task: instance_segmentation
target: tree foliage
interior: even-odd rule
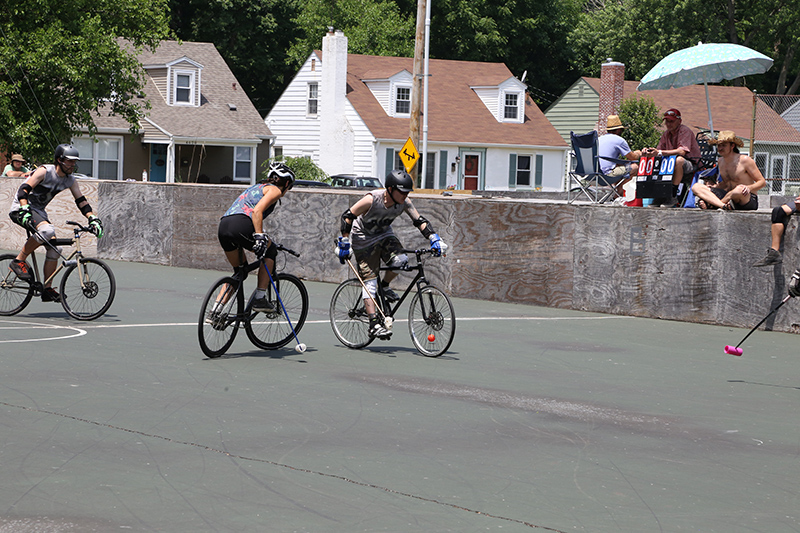
[[[213,42],[258,111],[265,116],[297,69],[286,62],[286,53],[294,41],[296,29],[292,19],[297,16],[300,0],[168,0],[171,17],[170,24],[178,38],[187,41]]]
[[[135,129],[142,104],[135,96],[141,92],[144,82],[143,73],[134,55],[119,46],[117,37],[126,38],[136,50],[154,46],[169,35],[166,17],[166,0],[77,0],[70,2],[51,0],[1,0],[5,14],[0,23],[0,138],[0,150],[20,152],[32,161],[46,162],[51,159],[55,145],[69,140],[74,131],[84,127],[93,135],[96,130],[92,115],[100,106],[125,118]]]
[[[638,149],[657,146],[661,133],[661,112],[651,97],[635,94],[622,100],[618,112],[621,122],[626,127],[622,135],[632,149]]]
[[[300,179],[324,182],[329,182],[329,176],[307,156],[301,157],[288,157],[279,159],[292,169],[295,174],[296,179]],[[265,170],[261,174],[262,181],[267,179],[269,161],[264,163]]]

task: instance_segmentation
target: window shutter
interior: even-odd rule
[[[535,187],[540,188],[542,187],[543,161],[543,155],[537,154],[535,159],[536,163],[535,174]]]
[[[516,189],[516,181],[517,159],[517,154],[510,154],[509,159],[509,178],[508,185],[509,189]]]
[[[385,164],[386,170],[385,175],[387,175],[393,170],[394,154],[394,148],[386,148],[386,160]]]
[[[445,189],[447,185],[447,178],[448,152],[445,150],[441,150],[440,153],[439,178],[439,189]]]

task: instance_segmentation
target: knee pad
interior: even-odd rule
[[[405,254],[399,254],[394,256],[393,256],[389,264],[389,266],[397,268],[404,268],[408,266],[408,256]]]
[[[773,224],[781,223],[785,227],[789,220],[792,214],[788,214],[784,211],[783,206],[777,206],[772,211],[772,217],[771,219]]]
[[[369,297],[375,298],[377,291],[377,279],[373,278],[364,282],[364,286],[366,287],[366,291],[362,286],[362,296],[364,299],[371,298]]]
[[[48,223],[42,223],[37,228],[38,234],[34,235],[36,240],[41,244],[44,244],[44,240],[51,240],[56,238],[55,228],[52,224]]]

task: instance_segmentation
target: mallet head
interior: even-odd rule
[[[740,356],[743,354],[743,349],[741,348],[736,347],[728,345],[726,345],[724,349],[724,353],[731,355]]]

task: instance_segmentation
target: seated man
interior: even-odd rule
[[[697,164],[701,156],[701,151],[695,136],[689,127],[682,125],[681,112],[674,108],[666,111],[663,117],[666,129],[663,133],[656,148],[646,148],[641,151],[645,156],[663,156],[678,155],[672,180],[672,197],[660,202],[666,201],[670,207],[677,205],[678,186],[686,175],[690,181],[697,169]]]
[[[10,162],[3,171],[2,176],[5,177],[27,177],[31,170],[25,166],[25,159],[19,154],[13,154]]]
[[[702,209],[758,210],[758,201],[756,192],[767,184],[765,179],[752,158],[739,152],[739,148],[743,146],[743,141],[731,131],[721,131],[711,143],[717,145],[719,155],[718,166],[720,181],[712,186],[698,182],[692,187],[692,191],[698,199],[698,206]]]
[[[800,207],[800,195],[794,201],[774,208],[772,211],[771,235],[772,239],[771,245],[764,259],[754,264],[755,267],[764,267],[782,263],[782,256],[780,250],[781,241],[785,232],[787,224],[792,215],[796,213]]]
[[[632,177],[638,173],[638,161],[641,157],[641,151],[631,151],[626,140],[621,136],[624,128],[618,115],[608,115],[607,120],[606,133],[598,138],[598,150],[600,169],[603,174],[611,178],[624,177],[616,185],[617,192],[621,197],[623,194],[623,187]],[[632,161],[632,163],[619,164],[604,158],[625,159]]]

